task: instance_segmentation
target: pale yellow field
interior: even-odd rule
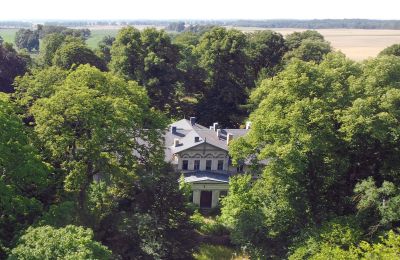
[[[374,57],[385,48],[396,43],[400,43],[400,30],[378,30],[366,29],[368,30],[360,29],[319,29],[318,31],[324,36],[327,41],[329,41],[335,50],[339,50],[344,53],[348,57],[354,60],[358,61],[366,59],[370,57]],[[285,35],[289,34],[295,31],[303,31],[307,29],[278,28],[280,29],[273,28],[273,30]],[[266,30],[264,28],[250,27],[238,27],[237,29],[244,31]]]

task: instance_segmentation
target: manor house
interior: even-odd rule
[[[185,182],[190,183],[193,193],[192,199],[194,204],[198,205],[202,208],[212,208],[218,205],[219,199],[227,194],[229,183],[229,177],[233,175],[243,173],[246,169],[248,163],[244,162],[236,166],[232,166],[228,151],[228,145],[230,141],[246,134],[250,128],[250,121],[246,125],[246,129],[226,129],[220,128],[218,123],[214,123],[211,127],[206,127],[196,123],[196,117],[190,117],[190,120],[185,119],[175,122],[169,125],[169,129],[165,136],[165,160],[173,165],[176,171],[184,173]]]

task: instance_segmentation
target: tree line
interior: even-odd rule
[[[252,129],[246,137],[234,141],[229,147],[233,162],[252,159],[252,170],[261,173],[262,178],[254,180],[248,175],[231,179],[230,191],[222,203],[220,220],[230,231],[231,241],[255,258],[324,259],[342,254],[354,257],[391,256],[398,254],[398,197],[399,97],[398,80],[400,68],[399,48],[396,44],[384,50],[378,58],[359,63],[348,60],[344,55],[333,51],[322,35],[314,31],[297,32],[284,37],[279,33],[267,31],[246,34],[237,30],[213,26],[170,36],[166,31],[150,28],[140,31],[132,27],[125,27],[114,37],[105,37],[94,51],[87,46],[84,37],[56,30],[43,36],[38,55],[31,57],[27,52],[15,50],[10,43],[0,44],[0,88],[5,94],[0,95],[0,145],[0,258],[20,259],[38,259],[70,256],[75,259],[189,259],[195,247],[193,228],[188,220],[192,210],[187,204],[187,196],[179,189],[178,176],[164,160],[163,131],[170,120],[196,115],[205,126],[217,121],[227,127],[238,127],[249,118],[252,122]]]

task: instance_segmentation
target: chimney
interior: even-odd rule
[[[247,121],[246,124],[246,129],[250,129],[251,127],[251,121]]]
[[[227,135],[226,141],[227,139],[227,146],[230,142],[231,140],[232,142],[233,138],[233,134],[229,133]]]
[[[191,125],[195,125],[196,121],[196,117],[190,117],[190,123]]]
[[[213,123],[213,127],[214,131],[217,131],[218,127],[218,122],[214,122],[216,123]]]
[[[175,126],[171,126],[171,133],[176,133],[177,127]]]
[[[195,144],[196,143],[200,141],[200,137],[196,136],[194,139]]]
[[[218,128],[216,132],[217,132],[217,137],[220,138],[221,132],[220,128],[219,130]]]
[[[174,147],[180,146],[179,145],[179,140],[180,139],[176,138],[174,140]]]
[[[213,126],[210,126],[209,128],[210,130],[214,130]]]

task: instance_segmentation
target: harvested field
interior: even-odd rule
[[[366,59],[370,57],[374,57],[385,48],[396,43],[400,43],[400,30],[389,30],[357,29],[319,29],[318,31],[324,36],[327,41],[329,41],[335,50],[339,50],[344,53],[348,57],[354,60],[359,61]],[[273,30],[285,35],[298,31],[303,31],[307,29],[279,28],[273,28]],[[266,30],[265,28],[249,27],[238,27],[237,29],[247,32],[262,30]]]

